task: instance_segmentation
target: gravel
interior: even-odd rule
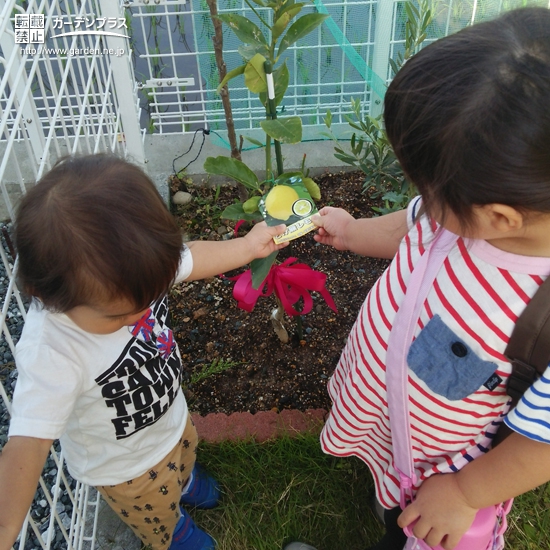
[[[17,372],[11,350],[3,334],[0,343],[0,381],[11,400],[17,379]],[[44,541],[46,541],[51,512],[50,506],[42,488],[39,487],[31,508],[31,517],[37,525]],[[23,326],[23,318],[16,301],[12,297],[6,319],[6,324],[12,339],[16,344],[20,336]],[[56,510],[63,525],[69,531],[71,522],[72,506],[70,497],[65,487],[56,505]],[[44,485],[50,494],[57,478],[57,467],[51,455],[47,460],[43,474]],[[4,401],[0,398],[0,450],[6,444],[9,425],[9,416]],[[12,249],[10,239],[11,223],[0,223],[0,242],[9,259],[10,270],[13,266],[13,259],[9,249]],[[5,269],[4,263],[0,260],[0,295],[3,304],[10,281]],[[56,526],[50,549],[55,550],[66,550],[67,544],[61,530]],[[35,535],[29,528],[24,550],[41,550],[42,546]],[[75,481],[66,473],[69,485],[74,488]],[[14,550],[23,550],[17,541]],[[59,452],[59,446],[56,441],[55,449]]]
[[[296,319],[284,315],[282,321],[290,336],[288,343],[282,343],[275,333],[271,319],[272,311],[277,305],[274,296],[260,297],[253,311],[249,313],[239,308],[233,295],[234,283],[230,279],[217,277],[201,281],[186,282],[174,287],[170,297],[173,332],[182,355],[184,370],[184,389],[190,409],[201,414],[268,411],[326,409],[331,405],[327,390],[327,381],[335,368],[352,326],[368,291],[387,266],[389,261],[363,257],[316,243],[311,232],[293,242],[277,256],[281,262],[290,256],[313,269],[326,274],[326,287],[337,305],[338,313],[331,310],[319,293],[311,292],[313,306],[310,312],[300,316],[301,328]],[[183,182],[189,192],[194,193],[195,201],[188,205],[174,207],[173,213],[189,240],[220,240],[233,233],[234,223],[216,216],[216,210],[233,203],[236,193],[231,187],[222,187],[219,193],[204,186],[191,186]],[[326,173],[315,178],[323,196],[319,206],[328,204],[344,208],[357,218],[373,215],[372,208],[375,204],[369,194],[363,192],[364,173],[359,172]],[[223,225],[229,231],[222,236],[218,230]],[[237,233],[242,236],[247,228],[245,224]],[[228,277],[244,270],[224,274]],[[301,310],[303,302],[299,302],[296,309]],[[174,193],[179,185],[174,182]]]

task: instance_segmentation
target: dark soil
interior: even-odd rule
[[[252,314],[240,309],[232,295],[233,282],[220,277],[178,285],[171,294],[174,333],[184,360],[186,393],[191,410],[205,414],[215,412],[225,413],[267,410],[329,408],[330,402],[326,389],[327,382],[337,363],[350,329],[368,291],[387,265],[388,261],[363,257],[315,243],[311,233],[295,241],[277,256],[281,261],[291,256],[317,270],[327,274],[326,286],[337,305],[338,313],[333,312],[318,293],[313,293],[314,305],[311,312],[302,316],[302,335],[297,334],[297,320],[285,317],[285,326],[292,337],[289,343],[283,345],[273,330],[269,316],[276,305],[274,296],[260,298]],[[231,187],[222,187],[217,198],[213,189],[174,180],[172,190],[186,190],[195,197],[189,205],[176,207],[174,213],[189,240],[231,238],[234,222],[220,219],[220,211],[237,198],[237,191]],[[344,208],[357,217],[373,216],[373,201],[362,191],[363,173],[342,172],[315,177],[323,196],[318,206],[330,205]],[[242,272],[245,268],[225,275],[230,276]]]

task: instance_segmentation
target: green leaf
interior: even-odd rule
[[[303,183],[312,198],[317,201],[321,199],[321,194],[319,186],[313,179],[309,178],[305,177],[307,178],[303,178]]]
[[[228,25],[229,27],[242,42],[246,44],[262,44],[267,46],[267,41],[261,30],[251,21],[246,17],[236,14],[218,14],[217,18]]]
[[[307,35],[324,22],[330,16],[327,14],[315,13],[311,13],[303,16],[293,23],[281,41],[278,52],[278,57],[290,46],[300,39]]]
[[[389,59],[389,61],[393,74],[396,75],[399,70],[399,68],[395,61],[393,59]]]
[[[244,70],[244,79],[246,87],[253,93],[258,93],[265,92],[267,88],[266,76],[264,68],[265,57],[258,52],[247,64]]]
[[[335,153],[334,155],[337,159],[342,161],[346,163],[347,164],[354,166],[356,165],[356,159],[353,158],[346,155],[343,155]]]
[[[418,17],[418,11],[414,5],[410,2],[406,2],[404,6],[407,16],[408,21],[411,22],[415,22]]]
[[[263,216],[259,212],[249,213],[244,212],[242,203],[234,203],[225,208],[221,214],[221,218],[225,219],[238,220],[255,221],[259,221],[263,220]]]
[[[269,51],[267,47],[263,45],[259,44],[242,44],[237,47],[239,53],[244,60],[248,62],[258,53],[259,53],[265,56],[269,56]]]
[[[220,156],[216,157],[208,157],[204,164],[204,168],[207,173],[226,176],[236,180],[241,183],[246,187],[250,189],[257,190],[259,189],[259,180],[252,170],[245,164],[243,162],[236,159],[224,156]]]
[[[267,5],[262,1],[264,0],[251,0],[259,6],[264,7]]]
[[[268,4],[273,10],[273,20],[277,20],[281,15],[283,13],[287,10],[292,8],[296,4],[295,0],[276,0]]]
[[[219,85],[216,91],[219,94],[221,90],[231,79],[236,77],[244,73],[246,66],[247,65],[242,65],[228,72],[222,81]]]
[[[256,195],[250,198],[242,204],[243,211],[248,214],[251,214],[257,211],[258,211],[258,205],[261,198],[261,196]]]
[[[251,270],[252,274],[252,285],[254,289],[258,289],[265,280],[271,268],[274,263],[278,253],[278,251],[275,251],[268,256],[264,258],[258,259],[253,260],[250,265]]]
[[[291,144],[300,142],[302,138],[302,125],[300,117],[291,117],[287,118],[280,118],[272,120],[264,120],[260,122],[262,129],[270,136],[276,140],[284,143]]]
[[[265,147],[265,144],[255,139],[248,136],[243,136],[243,138],[247,141],[248,141],[254,145],[258,146],[259,147]]]
[[[290,76],[288,68],[285,60],[283,64],[274,72],[275,95],[275,105],[278,106],[281,102],[287,89],[289,84]]]
[[[305,4],[301,3],[302,4],[296,4],[293,6],[288,6],[285,11],[281,14],[272,27],[273,40],[276,41],[282,34],[292,18],[296,16],[300,12],[302,8]]]
[[[266,50],[263,45],[253,44],[241,44],[237,49],[241,56],[247,63],[258,53],[264,54]]]
[[[283,13],[284,13],[297,7],[300,7],[300,9],[304,6],[308,4],[304,3],[299,3],[292,1],[293,2],[288,1],[290,2],[284,2],[281,8],[276,13],[274,18],[275,20],[281,17]]]
[[[325,118],[324,121],[327,127],[328,128],[330,129],[331,128],[332,120],[332,114],[330,110],[327,110],[327,113]]]
[[[281,102],[288,87],[289,83],[290,76],[288,68],[285,62],[274,71],[273,74],[275,93],[275,106],[278,106]],[[260,100],[265,107],[267,100],[267,92],[261,92],[260,95]]]

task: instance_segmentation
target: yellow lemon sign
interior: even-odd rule
[[[293,204],[299,199],[299,195],[292,187],[284,185],[276,185],[268,194],[265,200],[265,209],[268,214],[274,218],[285,221],[293,214]]]

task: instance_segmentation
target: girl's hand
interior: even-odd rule
[[[447,550],[452,550],[472,524],[478,510],[469,506],[457,483],[455,474],[441,474],[432,476],[423,483],[418,492],[415,501],[405,508],[398,519],[399,526],[403,528],[409,526],[416,538],[423,539],[430,547],[440,545]]]
[[[267,256],[273,252],[288,246],[288,242],[277,244],[275,244],[272,238],[285,232],[286,226],[283,224],[276,226],[268,226],[264,220],[263,222],[255,224],[252,228],[243,238],[247,243],[253,258],[262,258]]]
[[[318,227],[318,232],[314,235],[314,239],[320,243],[332,246],[338,250],[349,250],[346,235],[346,230],[348,225],[355,220],[348,212],[340,208],[328,207],[324,207],[316,214],[311,217],[312,222]]]

